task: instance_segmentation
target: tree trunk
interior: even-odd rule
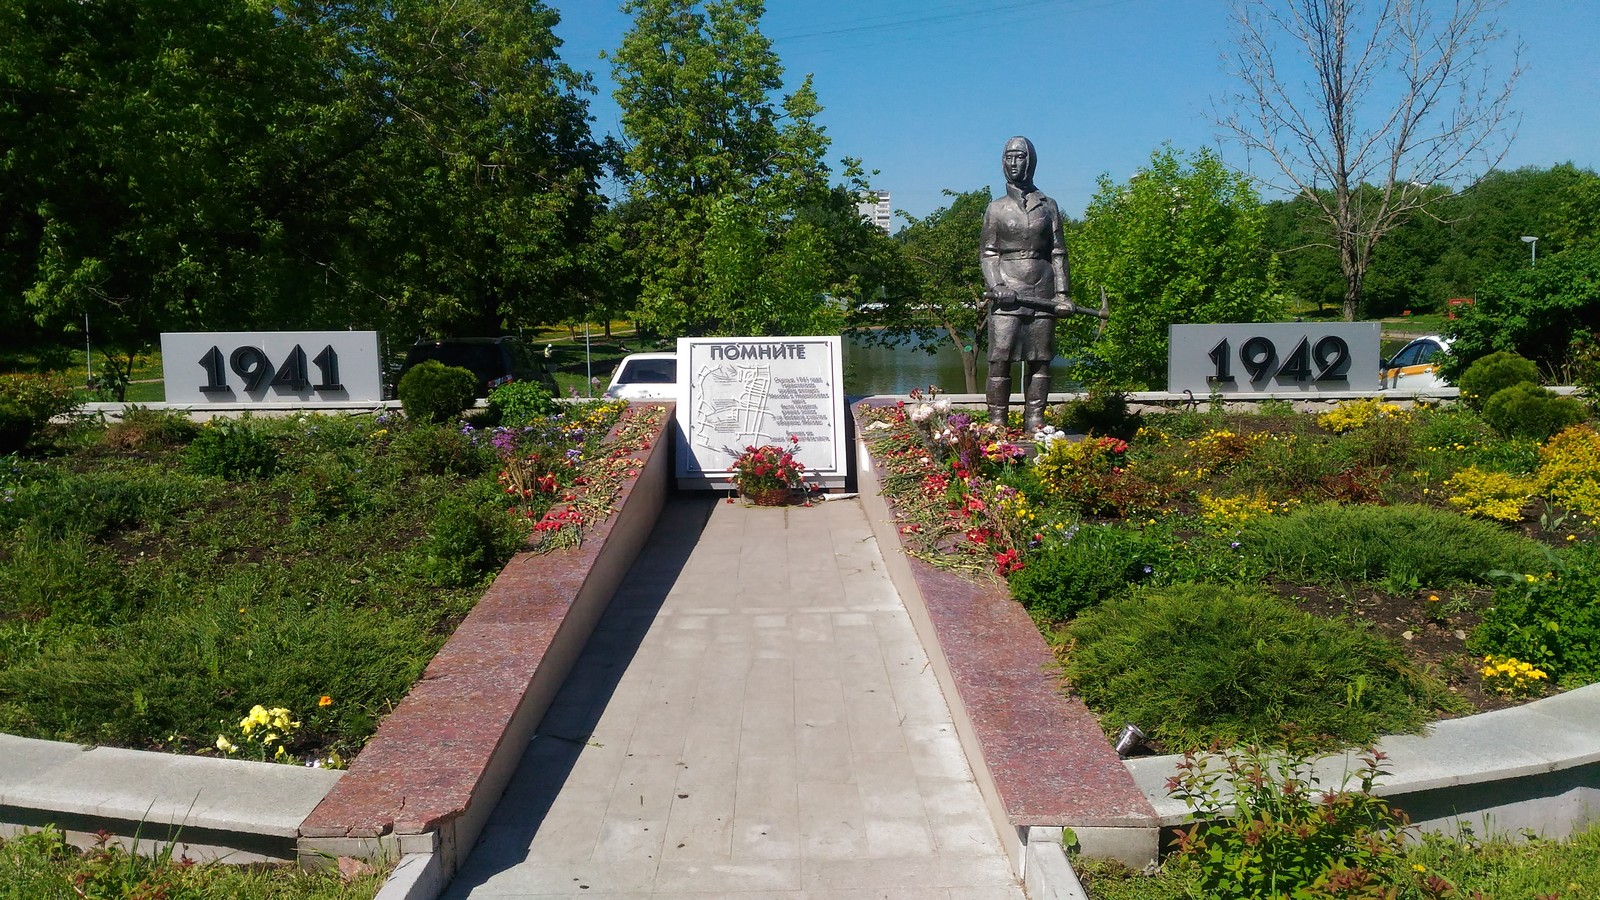
[[[1345,279],[1345,288],[1343,300],[1343,320],[1349,322],[1355,321],[1358,314],[1365,273],[1365,260],[1362,259],[1353,234],[1347,232],[1339,235],[1341,271]]]

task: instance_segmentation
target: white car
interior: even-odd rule
[[[1436,356],[1449,348],[1450,340],[1438,335],[1428,335],[1412,340],[1390,359],[1382,364],[1381,383],[1384,388],[1392,390],[1427,391],[1450,386],[1438,373]]]
[[[676,354],[671,352],[629,354],[621,361],[604,395],[608,398],[630,400],[674,400],[678,399],[677,382],[677,363]]]

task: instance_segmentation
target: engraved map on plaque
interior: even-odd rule
[[[831,337],[810,338],[745,338],[679,339],[680,404],[678,410],[680,438],[679,479],[705,479],[708,486],[723,486],[735,454],[748,446],[770,444],[789,446],[791,437],[796,438],[795,455],[826,486],[842,483],[844,472],[842,365],[840,338]]]

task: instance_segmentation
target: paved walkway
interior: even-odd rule
[[[637,897],[1020,899],[1023,895],[1009,868],[957,740],[944,699],[856,500],[831,501],[813,508],[761,509],[691,493],[673,498],[525,755],[482,837],[445,894],[446,898]]]

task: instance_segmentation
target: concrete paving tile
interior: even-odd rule
[[[1008,885],[951,887],[947,892],[949,900],[1023,900],[1024,894],[1020,887],[1012,884]]]
[[[800,825],[802,838],[802,858],[846,859],[867,853],[866,817],[857,788],[852,784],[801,781],[797,786]]]
[[[665,820],[670,809],[674,788],[679,775],[679,765],[677,754],[666,756],[646,756],[630,755],[623,763],[608,803],[609,810],[617,816],[658,820]]]
[[[880,817],[869,812],[866,821],[869,854],[878,857],[916,855],[931,856],[938,852],[935,839],[927,820],[921,816],[903,817]]]
[[[817,724],[797,723],[795,730],[795,745],[798,764],[797,775],[801,781],[819,781],[854,782],[855,774],[851,766],[851,744],[849,727],[844,721]]]
[[[839,681],[831,679],[803,679],[797,677],[793,682],[792,691],[795,723],[816,725],[843,721],[845,712],[843,685]]]
[[[955,732],[947,717],[944,724],[933,723],[915,724],[908,718],[904,729],[907,750],[912,771],[920,778],[970,780],[972,775],[965,753]]]
[[[861,887],[854,889],[828,890],[803,890],[802,895],[803,900],[949,900],[949,893],[941,887]]]
[[[675,796],[667,824],[662,853],[662,860],[730,860],[735,806],[735,790],[732,782],[723,782],[722,786],[679,791]]]
[[[959,887],[1006,887],[1015,885],[1015,880],[1002,859],[989,860],[972,857],[950,857],[903,856],[886,858],[864,857],[833,859],[810,857],[802,859],[802,879],[805,890],[858,888],[868,885],[880,885],[907,888],[947,889]],[[1019,888],[1014,898],[1023,896]]]
[[[761,757],[745,757],[740,760],[736,781],[736,815],[743,818],[795,820],[798,815],[798,758],[792,755]]]
[[[755,859],[798,859],[801,854],[800,828],[797,815],[783,818],[769,818],[747,816],[736,811],[732,834],[731,857],[736,860]]]
[[[549,864],[529,861],[512,867],[494,868],[492,862],[470,858],[458,872],[443,897],[447,900],[469,897],[520,897],[543,894],[569,897],[635,893],[649,895],[656,881],[657,861],[652,859],[594,862],[581,866],[562,863]]]
[[[673,579],[631,572],[543,726],[549,733],[531,743],[518,777],[447,897],[498,897],[716,897],[839,900],[980,900],[1021,898],[973,783],[921,644],[888,579],[857,503],[842,502],[789,510],[743,508],[696,499],[672,500],[639,565],[672,572]],[[698,509],[705,524],[671,524]]]
[[[1004,853],[992,822],[979,812],[970,815],[953,818],[932,817],[929,821],[935,843],[940,853],[956,855],[990,856]]]
[[[791,859],[711,862],[664,860],[657,871],[654,886],[659,894],[670,895],[693,893],[738,897],[744,892],[798,890],[800,886],[800,861]]]
[[[595,861],[620,862],[643,859],[660,860],[666,833],[666,819],[635,816],[623,811],[608,809],[590,859]]]

